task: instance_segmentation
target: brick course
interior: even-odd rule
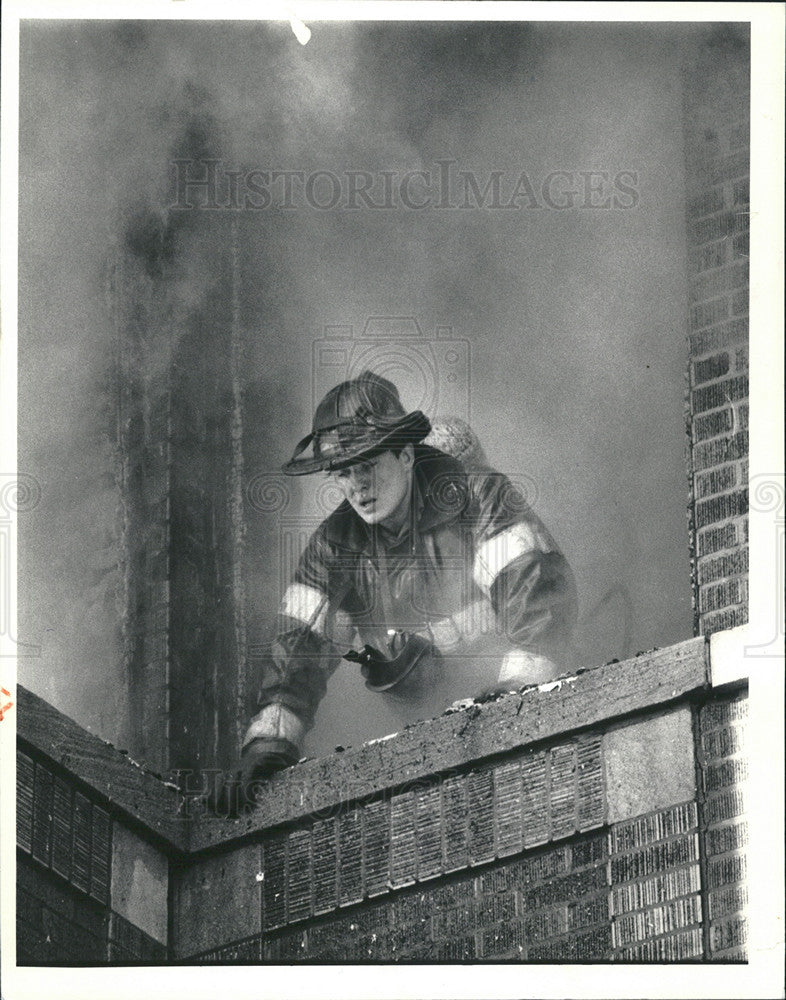
[[[742,400],[748,398],[748,379],[746,375],[742,375],[720,381],[693,391],[692,400],[692,413],[697,414],[721,406],[725,403]]]
[[[693,419],[693,433],[694,443],[731,431],[734,426],[734,413],[732,409],[728,408]]]
[[[748,548],[744,547],[730,554],[702,561],[699,567],[699,584],[705,584],[727,577],[748,574]]]
[[[695,488],[697,497],[703,497],[718,493],[735,486],[737,482],[737,467],[733,465],[726,465],[705,474],[696,476]]]
[[[704,245],[698,248],[692,248],[692,258],[694,262],[694,266],[696,273],[709,269],[720,267],[726,262],[726,253],[727,243],[724,239],[716,242]]]
[[[709,500],[696,504],[696,524],[698,528],[702,528],[714,522],[726,520],[730,518],[746,514],[748,510],[748,494],[747,489],[735,492],[722,494]]]
[[[689,296],[691,302],[699,302],[724,293],[732,289],[747,285],[749,278],[749,269],[747,261],[738,261],[727,267],[715,266],[714,270],[706,270],[691,277],[689,281]],[[747,232],[734,238],[734,246],[748,236]]]
[[[312,917],[317,913],[353,904],[423,880],[515,854],[544,841],[560,839],[597,827],[603,823],[605,800],[600,736],[588,735],[543,751],[528,752],[512,760],[458,774],[450,774],[342,811],[339,816],[321,820],[267,840],[263,849],[263,927],[269,930]]]
[[[747,343],[748,333],[748,318],[738,318],[691,336],[688,340],[691,357],[696,358],[725,347],[736,345],[741,342]]]
[[[693,452],[694,468],[699,471],[727,462],[747,458],[749,438],[747,430],[742,430],[730,436],[717,439],[695,448]]]
[[[729,371],[730,360],[728,352],[724,352],[712,356],[701,361],[693,363],[693,385],[699,385],[721,376],[726,375]]]
[[[729,301],[725,298],[719,297],[707,302],[692,306],[690,313],[690,326],[693,331],[715,324],[729,317]]]

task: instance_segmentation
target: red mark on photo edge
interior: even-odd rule
[[[2,721],[6,712],[13,706],[13,702],[9,701],[0,707],[0,721]],[[10,692],[4,688],[0,688],[0,693],[3,697],[3,699],[10,698]]]

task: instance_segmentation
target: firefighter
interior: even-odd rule
[[[432,425],[422,411],[406,412],[393,383],[367,370],[329,391],[317,408],[312,427],[282,471],[291,476],[327,472],[345,498],[313,533],[283,598],[277,637],[264,664],[257,709],[245,736],[241,758],[241,784],[247,788],[299,760],[301,742],[313,721],[330,676],[343,657],[359,666],[358,679],[382,697],[415,707],[423,718],[437,713],[458,696],[476,696],[489,678],[482,675],[492,662],[495,680],[502,690],[549,681],[564,671],[564,655],[576,615],[575,584],[568,564],[551,536],[508,478],[482,464],[468,463],[424,443]]]

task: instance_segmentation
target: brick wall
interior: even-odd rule
[[[698,708],[676,707],[535,750],[518,752],[496,762],[438,776],[422,782],[268,834],[239,851],[210,855],[176,876],[174,926],[175,953],[204,962],[528,961],[532,962],[613,961],[642,962],[745,958],[745,845],[742,740],[746,703],[744,692],[709,699]],[[228,933],[221,915],[233,899],[237,908],[230,925],[247,932],[206,949],[190,950]]]
[[[95,902],[68,883],[53,876],[27,859],[21,852],[17,869],[17,960],[19,965],[56,964],[78,960],[100,964],[107,961],[109,942],[109,914],[107,908]]]
[[[737,696],[706,704],[700,711],[699,739],[697,749],[701,771],[700,810],[706,871],[707,903],[706,917],[709,934],[709,954],[712,958],[733,960],[744,958],[747,935],[745,912],[748,897],[746,879],[746,847],[748,836],[746,819],[747,761],[744,752],[744,736],[748,710],[747,699]]]
[[[689,300],[689,376],[687,412],[690,487],[689,513],[693,552],[694,619],[697,634],[707,634],[744,623],[748,616],[748,393],[749,185],[749,66],[747,33],[744,26],[725,25],[690,52],[684,76]]]
[[[158,962],[353,962],[745,961],[747,953],[745,691],[740,637],[718,636],[711,644],[700,638],[625,661],[594,667],[550,684],[467,706],[326,760],[304,761],[264,784],[256,810],[236,818],[209,815],[133,762],[29,694],[21,691],[18,767],[18,943],[21,964]]]
[[[167,897],[168,865],[163,855],[112,816],[107,805],[69,775],[34,753],[20,750],[17,754],[17,962],[23,965],[163,961],[167,956]]]

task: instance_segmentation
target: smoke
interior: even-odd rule
[[[20,394],[23,468],[43,480],[45,500],[25,536],[24,639],[43,643],[42,660],[23,669],[21,679],[77,718],[118,739],[117,487],[111,472],[116,413],[116,328],[144,327],[146,349],[139,359],[139,380],[148,388],[168,370],[192,319],[215,306],[230,241],[237,261],[237,321],[243,346],[245,479],[275,473],[308,429],[319,382],[314,344],[332,327],[361,340],[370,317],[415,317],[428,351],[442,334],[466,346],[463,396],[449,396],[454,414],[468,416],[494,466],[537,484],[536,508],[562,545],[577,574],[583,608],[592,609],[612,586],[625,590],[633,608],[633,642],[639,649],[685,639],[691,628],[682,411],[686,293],[679,34],[669,27],[314,23],[310,44],[299,46],[287,24],[235,22],[25,22],[22,34],[22,193]],[[251,171],[328,172],[346,182],[347,172],[369,173],[379,202],[383,173],[430,172],[431,191],[415,176],[412,200],[433,199],[428,208],[314,207],[296,184],[291,208],[276,195],[266,208],[203,210],[177,207],[177,160],[188,161],[188,178],[204,177],[205,160],[217,160],[222,204],[230,198],[226,172],[236,171],[242,200]],[[283,502],[270,510],[248,509],[245,575],[252,635],[265,638],[290,566],[282,561],[281,538],[301,537],[320,517],[312,482],[285,482]],[[371,704],[352,702],[354,677],[336,679],[310,747],[319,751],[372,734],[390,723]],[[461,204],[462,170],[483,186],[499,170],[507,195],[525,171],[540,202],[517,209],[433,208],[439,161],[452,163],[455,204]],[[591,171],[610,176],[626,170],[636,196],[626,208],[588,208],[581,188],[571,208],[550,208],[540,196],[541,181],[554,171],[568,172],[567,188]],[[587,664],[617,655],[628,624],[611,620],[588,625],[583,640]],[[119,304],[117,261],[133,268],[137,301]],[[418,378],[403,365],[401,389],[405,404],[417,405]],[[326,204],[332,180],[324,175],[311,200]],[[191,187],[190,201],[199,204],[205,190]]]

